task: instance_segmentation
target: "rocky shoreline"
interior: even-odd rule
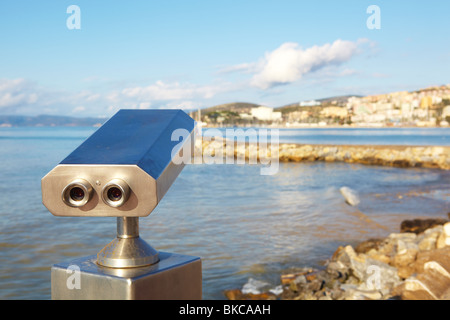
[[[265,290],[246,289],[247,285],[254,288],[258,281],[246,284],[242,289],[231,289],[224,292],[225,297],[230,300],[383,300],[391,299],[418,300],[430,299],[435,300],[450,299],[450,223],[448,219],[404,220],[398,233],[394,233],[383,239],[368,239],[354,248],[350,245],[339,247],[322,269],[304,268],[280,275],[280,285],[274,288]],[[340,162],[409,168],[432,168],[450,171],[450,146],[402,146],[374,145],[309,145],[283,143],[261,147],[255,143],[240,143],[219,139],[196,141],[196,148],[201,151],[202,157],[209,156],[215,158],[220,162],[224,157],[244,160],[248,163],[267,163],[276,159],[280,162],[322,161],[329,162]]]
[[[361,243],[355,247],[349,245],[338,248],[322,269],[304,268],[280,276],[280,284],[277,288],[260,292],[249,292],[243,289],[226,290],[224,294],[227,299],[232,300],[383,300],[391,299],[404,300],[450,300],[450,223],[448,219],[436,218],[438,219],[408,220],[402,222],[399,233],[393,233],[383,239],[370,239]]]
[[[200,142],[196,142],[196,147],[202,151],[203,157],[207,156],[214,157],[233,157],[237,159],[253,160],[259,163],[266,163],[271,159],[277,159],[282,162],[319,161],[357,163],[369,165],[376,165],[400,167],[431,168],[450,170],[450,147],[446,146],[400,146],[378,145],[313,145],[280,143],[279,145],[269,145],[261,149],[257,143],[243,143],[231,142],[224,139],[213,139],[210,141],[205,139]]]
[[[434,168],[450,170],[450,147],[438,146],[422,147],[424,146],[390,146],[356,145],[336,145],[332,146],[326,145],[304,145],[280,144],[279,157],[280,161],[319,161],[357,163],[372,165],[377,165],[401,167],[417,167]]]

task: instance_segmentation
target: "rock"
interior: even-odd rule
[[[436,298],[425,285],[416,279],[408,279],[403,283],[399,286],[393,290],[393,294],[400,296],[402,300],[436,300]]]
[[[225,290],[224,293],[225,297],[229,300],[272,300],[276,299],[276,295],[269,292],[266,292],[258,294],[245,294],[239,289],[233,289],[231,290]]]
[[[384,146],[375,148],[370,146],[358,146],[344,145],[336,146],[310,145],[290,144],[282,143],[276,146],[277,150],[271,148],[271,153],[277,154],[280,161],[293,161],[297,162],[304,161],[342,161],[350,163],[360,163],[370,165],[378,165],[408,167],[418,167],[439,168],[445,170],[450,170],[450,147],[428,147],[430,148],[416,147]],[[220,139],[216,138],[211,141],[207,139],[203,139],[199,142],[196,141],[196,147],[202,149],[203,154],[212,156],[218,151],[222,149],[227,143],[226,139]],[[242,157],[249,158],[255,156],[259,153],[259,146],[251,143],[246,143],[239,147],[232,148],[235,154],[227,154],[227,156],[234,157]]]
[[[391,262],[391,257],[388,255],[381,253],[378,251],[374,249],[372,249],[366,253],[371,258],[382,262],[388,264]]]
[[[392,265],[397,268],[404,267],[405,267],[415,262],[416,257],[418,253],[418,249],[414,248],[410,248],[397,254],[391,259],[391,265]]]
[[[414,277],[410,277],[402,284],[394,289],[393,291],[403,299],[412,300],[445,300],[450,299],[450,274],[448,269],[447,269],[438,262],[434,261],[429,261],[423,264],[423,272]]]
[[[362,283],[360,289],[366,289],[373,290],[374,288],[378,290],[383,290],[386,295],[392,288],[396,286],[400,283],[400,279],[396,268],[389,265],[380,261],[372,259],[368,257],[365,259],[358,259],[352,260],[352,270],[354,274]]]
[[[224,294],[231,300],[287,299],[292,300],[377,300],[385,299],[432,300],[441,300],[450,299],[450,222],[443,223],[437,219],[426,219],[425,223],[418,224],[413,220],[412,224],[405,223],[402,229],[409,232],[393,233],[384,239],[371,239],[361,242],[355,249],[350,245],[338,247],[324,269],[320,270],[309,268],[303,268],[281,276],[281,285],[274,289],[262,292],[267,283],[250,279],[242,290],[229,290]],[[424,229],[426,225],[432,227]]]
[[[395,255],[405,253],[408,249],[412,247],[417,248],[417,244],[416,243],[417,239],[417,235],[414,233],[392,233],[386,238],[387,242],[384,247],[379,251],[384,253],[392,257],[397,256]]]
[[[403,266],[398,267],[397,269],[397,273],[400,279],[404,279],[403,280],[408,278],[412,275],[414,274],[414,268],[410,263],[409,265]]]
[[[346,201],[349,205],[354,206],[358,205],[360,202],[359,198],[356,192],[353,190],[349,188],[344,186],[345,187],[341,187],[340,190],[341,193],[344,197]]]
[[[356,258],[356,253],[353,248],[349,245],[348,245],[344,247],[340,246],[335,252],[332,257],[332,261],[336,261],[342,263],[343,265],[350,266],[350,262],[355,256]]]
[[[390,257],[394,255],[397,249],[396,246],[396,240],[397,239],[388,237],[384,241],[375,252],[378,255],[380,255],[388,257],[390,262]],[[371,254],[373,253],[369,251],[368,254],[371,253]],[[387,263],[389,262],[383,261]]]
[[[438,238],[441,234],[443,229],[441,225],[425,230],[422,234],[421,233],[417,240],[419,250],[423,251],[428,250],[432,250],[436,248],[437,244],[437,240]]]
[[[391,233],[388,237],[388,241],[394,241],[392,242],[396,245],[398,240],[409,242],[413,242],[416,240],[417,236],[415,233]]]
[[[232,289],[230,290],[225,290],[224,293],[225,297],[229,300],[238,300],[243,297],[243,295],[240,289]]]
[[[322,290],[325,284],[325,281],[321,279],[316,279],[316,278],[311,281],[311,282],[306,285],[307,290],[309,291],[316,292]]]
[[[393,239],[395,250],[392,255],[390,263],[393,267],[397,268],[397,273],[400,279],[404,279],[408,278],[414,271],[414,267],[412,265],[415,261],[417,255],[419,251],[419,247],[414,240],[416,240],[416,234],[399,234],[404,235],[403,239],[400,237],[393,237]],[[408,235],[408,237],[404,236]]]
[[[416,260],[414,264],[415,273],[419,274],[424,272],[424,264],[430,261],[434,261],[438,263],[446,269],[450,271],[450,245],[443,248],[426,251],[418,252]]]
[[[349,273],[349,267],[343,263],[339,261],[330,261],[327,266],[326,271],[332,278],[338,280],[336,281],[344,282],[348,279]]]
[[[419,234],[432,227],[445,224],[449,220],[438,218],[434,219],[422,219],[404,220],[401,224],[400,228],[400,232],[404,233],[405,232]]]
[[[294,281],[298,282],[302,277],[304,278],[305,275],[309,273],[314,272],[314,269],[310,268],[305,268],[300,271],[292,273],[285,274],[281,275],[280,280],[281,278],[281,284],[286,285],[284,284],[289,284]]]
[[[342,285],[340,289],[344,290],[344,294],[342,295],[341,299],[346,300],[378,300],[382,298],[383,296],[379,291],[375,290],[362,290],[357,287],[358,286],[352,285]]]
[[[327,270],[329,274],[334,275],[336,279],[340,279],[336,275],[341,276],[345,285],[354,284],[357,290],[370,291],[374,290],[375,287],[381,292],[383,296],[388,294],[392,288],[398,285],[400,281],[396,268],[385,262],[371,258],[368,254],[357,254],[351,246],[344,247],[341,247],[335,252],[331,261],[328,265]],[[360,292],[358,291],[358,296],[360,296]]]
[[[414,241],[410,241],[398,239],[396,245],[396,254],[398,255],[402,255],[407,254],[412,251],[414,251],[416,254],[418,251],[418,246]]]
[[[364,241],[359,244],[355,247],[355,252],[358,253],[366,253],[372,249],[373,249],[377,250],[384,241],[383,239],[371,239]]]
[[[443,248],[450,245],[450,222],[447,222],[447,223],[443,225],[442,232],[437,238],[436,242],[436,246],[439,250],[439,248]]]

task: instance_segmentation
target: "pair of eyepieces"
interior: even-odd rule
[[[72,207],[83,207],[92,197],[93,193],[93,189],[89,182],[83,179],[76,179],[66,186],[63,191],[62,196],[63,202]],[[102,200],[108,205],[115,208],[123,205],[128,199],[130,193],[130,189],[127,183],[120,179],[113,179],[104,186],[101,193]]]

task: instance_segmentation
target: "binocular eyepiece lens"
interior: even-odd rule
[[[113,179],[104,186],[102,194],[103,201],[108,205],[112,207],[119,207],[123,205],[128,199],[130,193],[130,189],[127,183],[120,179]]]
[[[85,192],[79,187],[73,187],[70,191],[70,198],[75,201],[79,201],[83,200],[84,196],[85,196]]]
[[[108,191],[107,193],[108,197],[111,201],[119,201],[122,197],[122,192],[119,188],[115,187],[111,187]]]
[[[92,186],[86,180],[82,179],[77,179],[65,187],[62,194],[62,199],[66,205],[73,207],[81,207],[85,205],[89,200],[91,196],[92,192]]]

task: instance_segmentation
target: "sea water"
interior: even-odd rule
[[[223,290],[241,287],[251,279],[268,283],[274,287],[280,283],[279,274],[286,269],[305,266],[320,267],[339,245],[354,244],[366,239],[385,236],[392,232],[398,232],[401,221],[414,218],[435,217],[447,218],[450,207],[450,172],[433,169],[398,168],[341,163],[307,162],[303,163],[281,163],[277,175],[261,176],[259,166],[230,164],[216,165],[187,165],[154,211],[147,217],[140,219],[140,236],[158,250],[198,256],[203,260],[203,299],[224,299]],[[95,128],[56,128],[0,128],[0,299],[50,299],[50,269],[52,264],[97,253],[116,236],[116,218],[55,217],[42,205],[40,179],[54,167],[95,130]],[[412,145],[448,145],[448,130],[405,129],[409,135],[398,129],[393,134]],[[316,144],[332,139],[338,144],[350,144],[360,137],[355,131],[351,136],[346,130],[333,129],[333,137],[316,130],[309,131]],[[392,135],[383,136],[377,129],[362,141],[380,144],[392,144]],[[360,203],[356,206],[348,205],[339,190],[344,185],[357,193]],[[307,138],[305,129],[299,129],[298,136]],[[298,137],[295,142],[306,143]]]

